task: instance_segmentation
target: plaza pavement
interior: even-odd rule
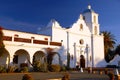
[[[109,80],[109,77],[107,75],[103,74],[102,75],[98,74],[89,74],[85,72],[83,73],[75,71],[70,71],[72,72],[49,72],[45,73],[39,72],[25,73],[0,73],[0,80],[22,80],[22,78],[24,74],[28,74],[32,75],[35,80],[61,80],[61,79],[64,75],[65,73],[69,73],[70,75],[70,80]]]

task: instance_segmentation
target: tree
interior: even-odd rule
[[[105,57],[106,62],[109,63],[113,58],[114,60],[115,52],[114,50],[108,49],[108,52],[106,56]]]
[[[3,47],[5,47],[3,41],[3,36],[2,27],[0,27],[0,58],[3,54],[3,52],[5,48]]]
[[[112,32],[104,31],[102,33],[104,37],[104,56],[106,61],[107,61],[106,58],[107,60],[109,55],[110,56],[110,52],[112,51],[108,51],[114,49],[115,41],[116,41],[113,34],[110,33]],[[112,58],[110,58],[110,59],[111,59]]]
[[[115,51],[115,55],[116,54],[120,55],[120,44],[116,47]]]
[[[0,27],[0,47],[2,47],[3,43],[3,36],[2,27]]]

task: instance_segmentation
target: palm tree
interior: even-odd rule
[[[116,41],[113,34],[111,34],[111,32],[106,31],[102,31],[102,33],[104,37],[104,56],[106,61],[107,58],[106,57],[110,54],[109,51],[110,50],[114,49],[115,41]]]
[[[120,55],[120,44],[116,47],[115,51],[115,55],[116,54]]]
[[[105,57],[106,62],[108,63],[113,59],[114,59],[115,54],[115,50],[113,50],[109,49],[107,55]]]

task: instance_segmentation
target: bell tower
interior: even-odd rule
[[[94,10],[93,11],[90,5],[89,4],[87,9],[83,11],[83,19],[84,19],[92,34],[97,35],[99,35],[100,30],[99,29],[98,15]]]

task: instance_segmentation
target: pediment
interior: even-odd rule
[[[69,31],[74,33],[87,34],[91,34],[89,27],[88,27],[83,19],[78,19],[71,27],[70,29],[69,27]]]

